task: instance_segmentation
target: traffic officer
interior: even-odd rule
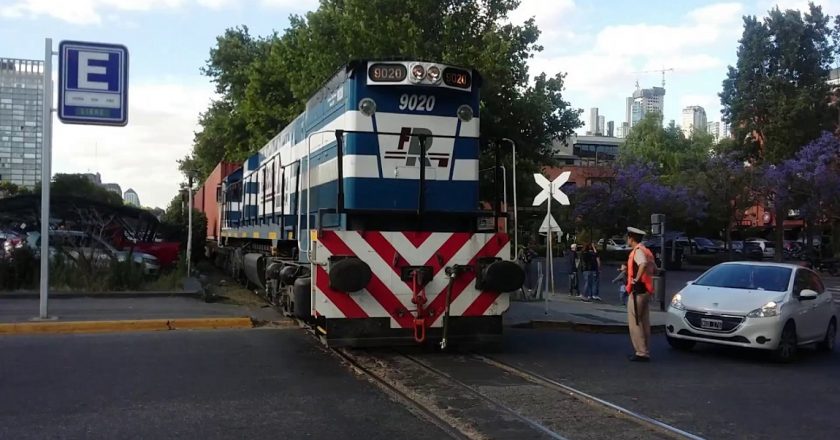
[[[629,361],[640,362],[646,362],[650,360],[649,344],[650,338],[650,302],[653,291],[653,277],[655,270],[655,260],[651,251],[641,243],[646,232],[638,228],[627,227],[627,240],[631,248],[627,262],[627,277],[626,290],[630,297],[628,303],[628,325],[632,343],[635,353],[629,357]]]

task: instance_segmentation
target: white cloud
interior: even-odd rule
[[[0,17],[13,18],[46,16],[77,25],[92,25],[101,23],[104,16],[110,16],[109,12],[142,12],[156,10],[178,9],[192,4],[216,10],[236,6],[248,6],[254,4],[258,4],[265,7],[282,8],[291,12],[301,12],[318,7],[318,0],[9,0],[11,4],[3,6],[0,10]]]
[[[211,85],[203,78],[196,78],[193,82],[132,84],[129,97],[129,124],[125,127],[108,127],[69,125],[54,122],[53,173],[101,172],[103,181],[119,183],[124,190],[132,188],[137,191],[144,205],[165,207],[178,190],[179,185],[183,178],[178,170],[176,160],[190,153],[194,133],[197,129],[198,114],[206,109],[213,93]]]
[[[303,12],[316,9],[319,4],[319,0],[259,0],[260,4],[265,7],[279,9],[292,12]]]
[[[663,24],[655,22],[617,23],[589,31],[587,22],[575,19],[569,21],[568,16],[549,14],[552,20],[562,23],[567,32],[592,35],[588,37],[576,36],[578,42],[583,41],[589,44],[568,44],[568,40],[562,41],[540,40],[546,46],[571,46],[575,52],[559,53],[544,52],[535,56],[530,65],[533,72],[567,72],[567,96],[575,107],[599,107],[606,110],[607,119],[623,120],[624,114],[624,99],[633,89],[637,79],[641,86],[659,85],[662,77],[659,72],[637,73],[673,67],[673,72],[666,73],[666,88],[672,74],[676,74],[683,78],[721,72],[726,64],[719,51],[722,44],[736,44],[741,28],[741,17],[744,12],[744,5],[733,2],[720,2],[696,8],[686,13],[681,19]],[[670,98],[665,111],[670,115],[677,107]],[[682,83],[692,92],[700,92],[690,84]],[[536,0],[531,0],[530,7],[538,11],[540,7],[535,7]],[[716,99],[715,93],[710,93],[709,99]],[[669,96],[674,96],[674,90],[669,88]],[[577,11],[571,10],[569,14],[574,15]]]
[[[183,0],[77,0],[70,1],[66,0],[15,0],[12,4],[3,8],[0,14],[7,17],[17,17],[28,16],[32,17],[47,16],[75,24],[85,25],[101,23],[103,10],[120,11],[147,11],[155,9],[169,9],[178,7],[183,4]]]
[[[571,25],[576,14],[576,5],[574,0],[522,0],[519,7],[509,14],[510,21],[515,24],[521,23],[533,17],[541,33],[539,42],[545,45],[547,53],[561,52],[565,45],[560,43],[568,43],[578,40],[581,36],[572,31]]]

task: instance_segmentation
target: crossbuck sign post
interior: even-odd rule
[[[541,174],[535,172],[534,177],[536,182],[543,190],[538,193],[533,202],[533,206],[538,206],[547,201],[547,214],[546,221],[548,226],[547,231],[547,250],[546,263],[547,261],[546,273],[549,278],[550,293],[555,293],[555,281],[553,267],[553,225],[557,224],[551,215],[551,200],[554,199],[562,205],[566,206],[571,205],[568,196],[559,189],[568,181],[571,172],[567,171],[562,173],[551,182]],[[547,294],[546,296],[546,314],[547,312]]]

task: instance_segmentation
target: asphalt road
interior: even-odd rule
[[[435,439],[444,437],[435,427],[415,417],[376,388],[355,376],[309,337],[297,330],[222,331],[0,337],[0,439],[172,439],[282,438],[287,439]]]
[[[840,352],[826,354],[806,349],[798,361],[789,365],[774,364],[764,353],[699,344],[694,351],[686,353],[670,350],[663,335],[653,335],[652,362],[645,364],[627,362],[626,357],[632,351],[628,336],[551,331],[508,329],[503,353],[494,355],[498,359],[538,372],[596,396],[710,439],[836,439],[840,429]]]

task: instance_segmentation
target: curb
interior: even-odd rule
[[[200,291],[127,291],[123,292],[103,292],[99,293],[83,292],[49,292],[49,299],[101,298],[107,299],[122,298],[149,298],[172,297],[184,297],[201,298],[204,294]],[[0,299],[38,299],[41,295],[37,292],[14,292],[10,293],[0,293]]]
[[[578,323],[567,321],[533,320],[528,322],[511,325],[512,328],[536,329],[543,329],[566,330],[588,333],[615,334],[625,334],[629,333],[629,327],[626,325],[612,325],[596,324]],[[651,333],[665,333],[665,324],[661,325],[651,325]]]
[[[218,317],[214,318],[153,319],[136,320],[98,321],[37,322],[13,323],[0,323],[0,335],[84,333],[119,332],[164,331],[174,330],[203,329],[242,329],[255,327],[254,321],[248,317]]]

